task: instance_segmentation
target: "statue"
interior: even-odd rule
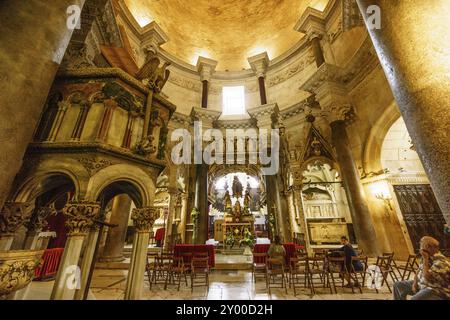
[[[233,196],[237,198],[241,198],[242,197],[243,187],[237,176],[234,176],[233,180],[232,189],[233,192]]]
[[[230,195],[228,190],[227,190],[224,197],[224,204],[225,212],[228,214],[232,214],[232,203]]]
[[[233,233],[230,229],[230,231],[228,231],[225,242],[226,245],[231,247],[231,248],[233,247],[235,243],[235,239],[233,235]]]
[[[193,229],[192,242],[194,245],[196,242],[197,237],[198,239],[198,224],[200,212],[199,211],[196,207],[194,207],[191,212],[191,221],[193,225]]]
[[[241,206],[239,201],[236,201],[236,203],[234,207],[234,219],[237,223],[238,222],[240,221],[241,213]]]
[[[157,147],[153,145],[154,138],[153,136],[153,132],[149,132],[154,93],[160,93],[167,81],[170,75],[170,71],[166,68],[171,64],[167,62],[161,67],[159,67],[160,63],[160,60],[154,51],[148,50],[146,61],[140,70],[136,74],[136,78],[139,80],[148,80],[149,94],[147,98],[142,136],[141,140],[136,147],[136,152],[145,156],[157,152]]]
[[[251,204],[251,200],[250,191],[247,189],[245,193],[244,200],[244,215],[249,215],[251,214],[250,210]]]

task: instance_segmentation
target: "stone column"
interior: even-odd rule
[[[29,222],[25,224],[27,228],[27,233],[24,246],[24,250],[32,250],[41,249],[39,245],[38,236],[44,226],[48,225],[47,224],[46,220],[48,216],[55,212],[55,209],[51,207],[40,207],[35,209],[33,213]]]
[[[113,201],[110,223],[118,226],[119,227],[109,229],[102,255],[100,260],[104,262],[119,262],[125,260],[123,253],[125,243],[130,211],[132,200],[128,195],[124,194],[115,197]]]
[[[321,43],[322,38],[327,37],[326,28],[326,23],[323,17],[319,16],[313,12],[305,12],[295,26],[295,30],[306,34],[307,38],[311,45],[312,49],[316,62],[318,68],[323,65],[325,61],[323,49]]]
[[[75,293],[74,300],[83,300],[86,290],[90,290],[87,287],[89,279],[89,275],[91,268],[92,263],[96,263],[93,261],[94,257],[96,248],[99,235],[99,226],[95,223],[91,228],[86,238],[86,245],[84,249],[83,255],[80,268],[81,270],[81,275],[80,280],[79,289],[77,289]]]
[[[57,136],[59,132],[66,113],[68,108],[71,104],[65,101],[62,101],[58,103],[58,111],[56,117],[49,135],[47,140],[51,142],[55,141]]]
[[[377,239],[373,222],[366,200],[363,187],[360,180],[360,174],[355,163],[346,130],[344,121],[340,120],[331,123],[333,144],[335,148],[340,169],[340,172],[343,179],[347,197],[351,211],[354,228],[359,245],[367,255],[374,256],[379,254]]]
[[[122,144],[122,148],[127,148],[127,149],[131,147],[131,142],[133,131],[134,126],[137,116],[138,118],[138,113],[134,111],[129,111],[128,115],[127,124],[123,140]]]
[[[118,106],[116,101],[112,99],[109,99],[104,101],[104,111],[101,123],[99,130],[97,134],[97,140],[101,142],[105,142],[107,138],[112,119],[114,112],[114,111],[117,107]],[[128,124],[127,127],[128,129]]]
[[[205,109],[209,108],[208,107],[208,103],[209,85],[211,80],[212,74],[213,74],[218,63],[218,62],[211,59],[206,58],[202,57],[199,57],[198,60],[197,65],[197,69],[200,75],[200,78],[202,82],[202,98],[201,107]]]
[[[186,243],[185,235],[186,231],[186,227],[188,210],[188,205],[187,201],[188,197],[186,194],[184,194],[180,197],[182,197],[182,201],[180,223],[178,227],[178,233],[182,234],[181,235],[182,243]]]
[[[173,232],[173,228],[176,212],[176,207],[177,201],[179,194],[178,190],[175,188],[169,188],[168,192],[170,197],[169,200],[168,217],[166,223],[165,230],[166,228],[165,235],[164,243],[163,247],[165,251],[166,250],[172,245],[174,244],[170,242],[173,241],[172,236]]]
[[[69,202],[62,212],[68,217],[66,224],[69,230],[68,236],[65,247],[56,278],[50,300],[73,300],[76,289],[79,289],[81,284],[80,281],[83,276],[78,266],[80,256],[84,241],[88,233],[94,224],[94,220],[98,219],[100,214],[100,205],[96,203],[86,202]]]
[[[6,202],[1,212],[0,217],[0,251],[6,251],[10,250],[12,244],[14,239],[15,234],[20,227],[30,220],[33,210],[35,204],[29,203]]]
[[[258,79],[258,81],[260,96],[261,105],[266,105],[267,103],[267,98],[265,84],[265,77],[269,63],[269,60],[267,52],[263,52],[265,53],[259,54],[257,55],[249,58],[248,61],[256,75]]]
[[[70,0],[52,1],[31,0],[27,1],[0,1],[0,76],[3,85],[0,94],[0,106],[1,110],[0,133],[2,140],[2,157],[0,157],[0,171],[2,175],[2,180],[0,184],[0,207],[2,207],[15,176],[22,164],[22,160],[28,144],[32,139],[35,128],[37,124],[58,67],[61,62],[73,32],[67,25],[68,16],[66,12],[69,6],[76,5],[83,9],[84,0]]]
[[[78,104],[80,104],[80,111],[78,115],[77,121],[76,121],[74,129],[72,133],[71,139],[76,140],[76,141],[80,140],[87,118],[90,106],[90,103],[87,101],[82,101]]]
[[[145,208],[134,209],[131,217],[134,223],[136,230],[133,243],[133,248],[125,293],[125,300],[139,300],[141,297],[142,290],[144,283],[145,268],[147,261],[147,253],[150,231],[156,218],[157,212],[157,208],[153,207],[143,207]]]
[[[362,13],[366,16],[367,8],[372,5],[377,5],[381,10],[381,29],[371,29],[368,24],[369,32],[394,95],[415,147],[430,181],[440,207],[447,222],[450,223],[450,137],[449,132],[450,124],[449,97],[450,79],[449,75],[450,71],[449,6],[448,0],[422,1],[357,0],[358,4]]]

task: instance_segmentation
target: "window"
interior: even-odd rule
[[[233,87],[223,87],[223,111],[224,115],[241,115],[245,114],[245,101],[244,86],[237,86]]]

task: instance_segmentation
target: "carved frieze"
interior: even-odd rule
[[[269,88],[279,84],[285,81],[301,72],[307,68],[307,67],[315,62],[315,57],[313,52],[310,49],[302,59],[296,63],[281,72],[269,77],[267,84]]]

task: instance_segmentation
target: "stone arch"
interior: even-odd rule
[[[40,163],[27,174],[21,177],[18,185],[14,188],[14,192],[12,193],[10,198],[14,201],[20,202],[29,201],[39,194],[46,179],[56,176],[65,176],[73,182],[75,188],[74,199],[82,198],[87,186],[87,182],[89,177],[85,169],[79,162],[74,159],[69,159],[60,159],[56,162],[54,159],[45,161]]]
[[[383,170],[381,160],[381,150],[385,137],[389,130],[392,126],[401,116],[400,112],[398,109],[397,105],[394,100],[379,118],[373,126],[371,130],[364,149],[363,158],[363,166],[366,173],[374,172],[378,172]]]
[[[149,174],[143,170],[134,166],[126,164],[118,164],[116,165],[110,166],[97,172],[89,181],[88,188],[86,195],[86,199],[92,201],[97,201],[102,191],[110,185],[116,182],[123,182],[128,183],[135,187],[140,196],[141,200],[140,205],[143,207],[152,205],[153,199],[152,195],[154,195],[156,190],[155,183]]]

